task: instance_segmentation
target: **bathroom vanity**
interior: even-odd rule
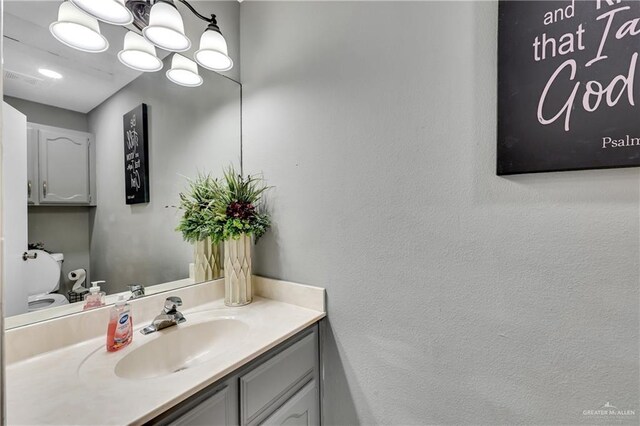
[[[189,399],[152,420],[148,424],[171,425],[259,425],[320,425],[318,326],[313,325],[252,362],[234,372],[221,381],[200,392]]]
[[[254,277],[254,302],[244,307],[232,308],[224,306],[224,280],[213,281],[131,301],[135,330],[133,343],[117,352],[110,353],[105,350],[105,335],[109,308],[102,308],[7,331],[7,424],[104,424],[221,425],[294,424],[315,425],[320,423],[321,373],[319,323],[325,316],[324,289],[258,277]],[[182,312],[187,322],[146,335],[139,332],[159,313],[167,296],[178,296],[183,300]]]

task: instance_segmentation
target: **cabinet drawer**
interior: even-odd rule
[[[241,397],[241,418],[242,424],[249,424],[266,409],[279,400],[288,396],[312,377],[317,364],[317,332],[313,332],[249,373],[240,377]]]
[[[225,385],[225,387],[204,400],[187,412],[169,423],[169,426],[224,426],[232,424],[229,420],[229,394],[228,389]]]

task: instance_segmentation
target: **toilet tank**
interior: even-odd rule
[[[64,256],[63,253],[51,253],[51,257],[57,262],[61,272],[62,272],[62,264],[64,260]],[[60,279],[58,279],[58,281],[53,291],[55,291],[59,290],[60,286]]]
[[[60,267],[61,267],[64,259],[64,257],[63,253],[51,253],[50,255],[57,261]]]

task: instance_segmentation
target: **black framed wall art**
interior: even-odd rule
[[[502,0],[499,4],[498,57],[498,116],[497,175],[505,175],[523,173],[640,166],[640,75],[638,58],[640,50],[640,2],[615,0],[508,1]]]
[[[127,204],[135,204],[146,203],[150,202],[149,185],[148,137],[148,126],[147,105],[143,103],[124,115],[123,119],[124,137],[125,200]]]

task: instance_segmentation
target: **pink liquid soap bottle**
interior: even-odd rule
[[[111,309],[107,333],[107,341],[106,343],[107,351],[114,352],[123,348],[132,342],[133,334],[133,323],[129,305],[124,298],[122,294]]]
[[[99,284],[105,283],[105,281],[96,281],[92,282],[92,286],[89,290],[89,293],[85,295],[84,302],[85,302],[83,310],[86,310],[100,307],[105,306],[105,297],[106,293],[101,291]]]

